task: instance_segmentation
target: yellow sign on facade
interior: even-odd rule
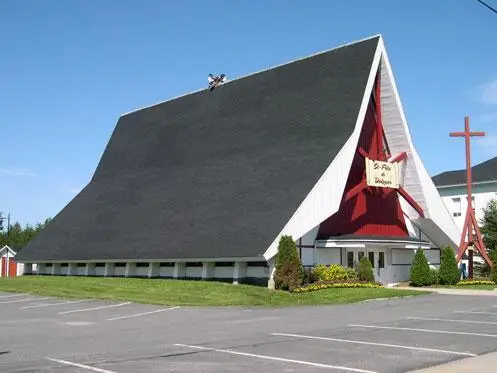
[[[366,157],[366,168],[367,186],[383,187],[392,188],[398,189],[400,185],[399,180],[399,163],[391,163],[382,161],[372,160]]]

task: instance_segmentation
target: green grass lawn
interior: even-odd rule
[[[420,292],[408,290],[377,288],[326,289],[308,293],[294,294],[281,291],[271,291],[264,287],[245,285],[233,285],[219,282],[154,279],[117,278],[52,276],[22,276],[14,278],[0,278],[0,291],[9,292],[18,292],[57,297],[87,299],[85,298],[119,300],[153,304],[193,306],[285,306],[323,304],[339,304],[350,303],[369,299],[408,296],[420,296]]]

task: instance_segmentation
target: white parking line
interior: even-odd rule
[[[36,308],[54,306],[61,305],[74,304],[92,300],[93,299],[86,299],[84,300],[70,301],[55,303],[46,304],[36,305],[25,306],[18,308],[21,309],[25,309]]]
[[[84,369],[95,372],[104,373],[117,373],[112,371],[98,368],[86,365],[70,362],[68,361],[51,358],[45,358],[48,360],[62,364],[76,367]]]
[[[470,356],[474,357],[479,355],[475,354],[466,352],[460,352],[444,350],[428,348],[389,344],[369,342],[364,341],[350,340],[338,339],[334,338],[322,337],[303,335],[282,333],[281,333],[271,333],[271,335],[280,336],[292,337],[297,338],[310,339],[330,341],[347,343],[360,344],[385,347],[395,348],[433,352],[450,354],[466,356]]]
[[[415,320],[437,321],[447,322],[462,323],[482,324],[497,325],[497,322],[490,322],[480,321],[466,320],[448,319],[436,318],[432,318],[412,317],[406,317],[406,319]]]
[[[191,345],[179,344],[175,344],[175,346],[184,347],[195,349],[217,352],[250,357],[269,360],[279,361],[292,363],[330,369],[341,370],[352,372],[365,373],[377,373],[372,371],[354,368],[324,364],[320,363],[316,363],[305,361],[297,360],[275,357],[271,356],[254,354],[222,349],[217,349]]]
[[[22,302],[35,301],[50,299],[52,299],[55,297],[45,297],[43,298],[33,298],[27,299],[15,300],[5,301],[1,301],[0,304],[18,303]]]
[[[117,304],[111,305],[98,307],[83,309],[74,310],[61,312],[58,313],[59,315],[73,313],[79,312],[83,312],[97,310],[103,309],[110,308],[118,307],[126,305],[131,304],[131,302],[126,302],[124,303]]]
[[[399,330],[410,331],[415,331],[431,333],[449,334],[460,335],[466,335],[477,336],[497,338],[497,334],[493,334],[475,333],[467,332],[445,331],[441,330],[421,329],[416,328],[398,327],[376,326],[366,325],[354,324],[350,324],[347,326],[352,327],[368,328],[377,329]]]
[[[179,306],[175,306],[177,307],[172,307],[164,309],[161,309],[153,311],[140,313],[131,315],[115,317],[107,319],[107,321],[119,320],[124,319],[141,316],[144,315],[152,314],[161,312],[168,311],[180,308]]]
[[[26,294],[13,294],[9,295],[4,295],[0,296],[0,299],[9,298],[20,296],[26,296]]]
[[[497,315],[497,313],[493,312],[474,311],[473,311],[453,311],[454,313],[461,314],[478,314],[493,315]]]

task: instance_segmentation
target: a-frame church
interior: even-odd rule
[[[304,265],[335,264],[353,267],[363,255],[372,261],[377,280],[387,285],[407,280],[415,250],[423,248],[432,266],[439,266],[441,248],[448,244],[456,249],[460,234],[413,145],[382,37],[376,36],[223,83],[214,90],[204,89],[121,116],[91,181],[16,258],[24,264],[25,274],[108,276],[128,276],[217,279],[238,282],[261,282],[271,286],[280,235],[290,235],[295,239]]]

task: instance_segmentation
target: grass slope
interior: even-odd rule
[[[421,295],[420,292],[407,290],[354,288],[350,289],[327,289],[309,293],[295,294],[279,291],[271,291],[263,287],[244,285],[233,285],[224,283],[203,281],[190,281],[155,279],[117,278],[85,277],[50,276],[22,276],[14,278],[0,278],[0,291],[9,292],[18,292],[67,298],[86,298],[120,300],[152,304],[194,306],[282,306],[324,304],[337,304],[350,303],[369,299]]]

